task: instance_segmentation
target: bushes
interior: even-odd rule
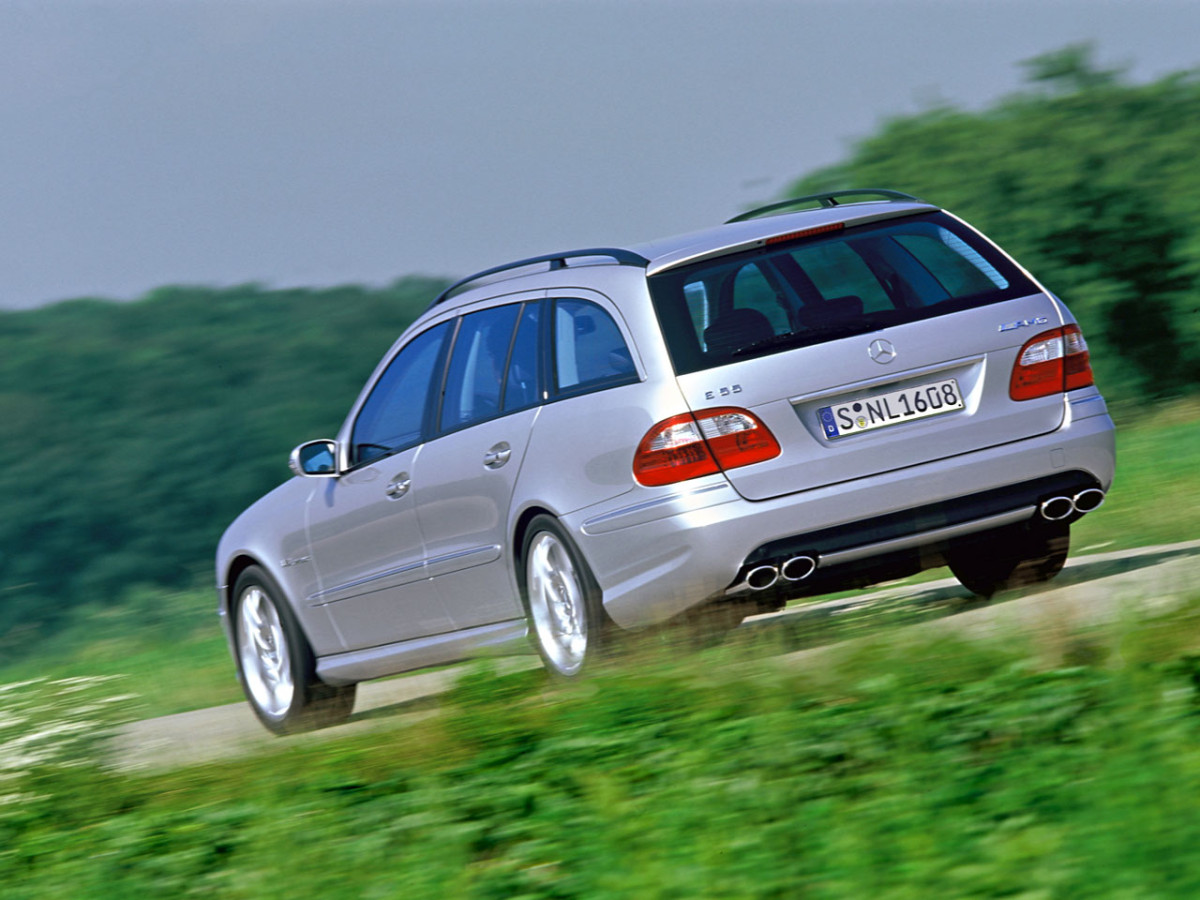
[[[590,898],[995,897],[1193,897],[1200,885],[1197,743],[1200,705],[1195,659],[1196,605],[1092,644],[1120,644],[1124,662],[1037,668],[1020,651],[891,634],[816,674],[786,672],[730,647],[683,659],[647,652],[576,686],[553,687],[531,671],[502,676],[483,666],[444,699],[441,716],[356,737],[281,742],[273,754],[151,776],[119,776],[84,768],[46,770],[38,781],[40,799],[0,814],[0,876],[8,897],[158,895],[237,897]]]

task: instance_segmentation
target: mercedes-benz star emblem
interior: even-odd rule
[[[891,342],[885,339],[876,339],[869,344],[868,352],[871,358],[876,362],[880,364],[888,364],[896,357],[897,353],[895,348]]]

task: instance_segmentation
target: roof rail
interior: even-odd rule
[[[869,195],[894,200],[922,202],[919,198],[901,192],[884,189],[850,189],[819,193],[777,202],[743,213],[728,220],[724,224],[731,224],[752,219],[805,203],[818,202],[821,208],[831,208],[839,205],[841,198]]]
[[[429,308],[438,305],[472,282],[511,270],[548,262],[550,271],[567,268],[567,260],[591,257],[608,257],[620,265],[627,265],[645,268],[649,264],[649,260],[632,251],[616,248],[590,248],[550,254],[515,261],[481,271],[455,282],[435,298]]]

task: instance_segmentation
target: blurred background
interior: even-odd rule
[[[1195,394],[1200,375],[1200,169],[1194,164],[1200,141],[1200,4],[1167,0],[743,2],[280,0],[49,0],[0,4],[0,326],[0,434],[11,455],[0,469],[0,664],[86,613],[135,608],[139,622],[171,617],[161,592],[207,586],[211,553],[221,530],[246,504],[284,478],[287,450],[303,440],[332,434],[379,355],[447,279],[520,256],[595,244],[622,244],[708,226],[756,203],[825,188],[876,186],[908,191],[959,213],[997,240],[1072,306],[1090,340],[1101,387],[1126,422]]]

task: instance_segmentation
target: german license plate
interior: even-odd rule
[[[964,403],[955,379],[947,379],[858,400],[828,406],[818,409],[819,421],[826,439],[833,439],[963,409]]]

